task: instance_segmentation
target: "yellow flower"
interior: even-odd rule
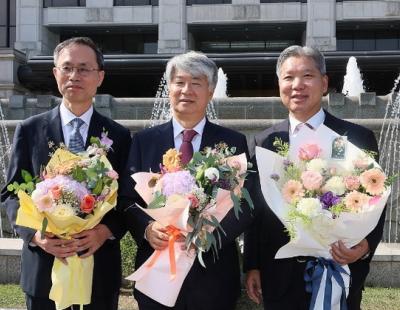
[[[181,164],[180,153],[175,149],[169,149],[163,156],[163,165],[165,169],[169,172],[171,172],[179,170],[181,168]]]

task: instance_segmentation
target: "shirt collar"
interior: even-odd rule
[[[316,129],[317,128],[324,122],[325,118],[325,113],[323,109],[321,108],[319,111],[306,121],[306,122],[314,128]],[[296,119],[293,115],[289,114],[290,130],[291,134],[293,134],[293,132],[298,124],[303,123]]]
[[[176,139],[182,132],[182,131],[186,129],[173,117],[172,120],[173,127],[173,131],[174,139]],[[193,128],[192,129],[196,131],[200,136],[202,136],[206,122],[206,118],[204,116],[203,119]]]
[[[77,116],[72,113],[65,105],[63,101],[60,106],[60,114],[62,125],[63,126],[65,126],[69,124],[73,119],[77,118]],[[83,121],[84,121],[87,126],[89,126],[91,118],[93,114],[93,105],[90,106],[90,107],[85,113],[78,117]]]

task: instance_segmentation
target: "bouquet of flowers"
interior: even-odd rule
[[[69,152],[63,145],[56,149],[40,177],[33,178],[27,171],[21,171],[25,182],[21,184],[15,183],[9,185],[8,190],[13,191],[18,195],[20,203],[16,220],[16,224],[41,231],[42,235],[46,232],[50,232],[61,238],[69,239],[71,235],[90,229],[97,225],[105,214],[116,205],[117,192],[118,186],[117,181],[118,175],[112,168],[105,155],[107,151],[111,149],[112,142],[104,132],[100,138],[91,137],[91,144],[86,151],[76,155]],[[52,271],[52,286],[49,298],[54,300],[58,309],[64,309],[73,304],[89,304],[91,299],[93,268],[93,256],[82,258],[76,255],[67,258],[68,265],[64,265],[60,260],[55,259]]]
[[[137,173],[132,176],[136,183],[136,190],[148,205],[144,211],[168,229],[170,235],[169,246],[165,251],[157,251],[132,275],[127,278],[136,282],[135,288],[157,301],[167,306],[174,306],[182,284],[194,261],[196,252],[200,263],[204,266],[202,253],[212,250],[217,259],[218,254],[220,234],[224,232],[219,223],[233,206],[237,219],[241,210],[240,199],[244,198],[250,207],[254,207],[247,190],[243,186],[248,167],[246,153],[234,156],[235,148],[229,148],[225,143],[220,143],[214,148],[206,148],[201,152],[196,152],[190,162],[184,167],[180,161],[180,154],[174,149],[169,150],[164,154],[160,174],[143,172]],[[174,242],[179,235],[184,235],[186,250],[181,249],[181,245]]]
[[[313,287],[311,307],[315,309],[323,309],[325,287],[332,287],[332,300],[327,302],[334,308],[339,306],[345,299],[349,283],[350,272],[347,266],[340,266],[331,260],[330,245],[341,239],[348,248],[357,244],[375,228],[389,196],[391,179],[385,176],[382,170],[369,154],[359,149],[342,137],[322,124],[316,131],[304,127],[290,146],[276,139],[275,144],[278,154],[262,148],[256,148],[257,163],[259,168],[261,188],[265,199],[269,206],[285,226],[290,238],[290,242],[277,251],[276,258],[284,258],[300,256],[313,256],[319,258],[317,263],[313,262],[310,267]],[[320,276],[316,277],[318,271]]]

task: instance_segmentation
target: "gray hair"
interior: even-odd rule
[[[206,76],[210,90],[213,91],[216,86],[218,78],[218,69],[214,61],[209,58],[204,54],[200,52],[194,51],[189,51],[189,52],[175,56],[169,60],[166,66],[166,78],[168,86],[172,80],[174,74],[176,70],[181,70],[185,72],[190,74],[195,77],[198,77],[202,75]]]
[[[326,75],[326,68],[325,59],[321,52],[317,48],[305,46],[304,47],[296,45],[294,45],[287,48],[281,52],[277,61],[276,69],[276,73],[279,79],[279,74],[282,66],[285,61],[289,58],[294,57],[308,57],[312,59],[316,65],[316,66],[322,75]]]
[[[99,48],[93,41],[93,40],[88,37],[75,37],[68,39],[58,44],[55,49],[53,55],[54,64],[56,67],[58,59],[58,58],[62,50],[67,47],[75,44],[79,45],[83,45],[87,46],[93,50],[96,56],[96,61],[100,70],[104,70],[104,58],[102,53]]]

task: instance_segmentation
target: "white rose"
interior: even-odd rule
[[[210,180],[215,182],[218,181],[219,177],[219,172],[217,168],[211,167],[212,168],[207,168],[204,173],[205,177]]]
[[[345,193],[346,189],[344,182],[343,183],[343,178],[339,176],[333,176],[327,181],[323,189],[325,193],[326,192],[331,191],[333,194],[341,196],[342,195]]]
[[[315,158],[317,159],[313,159],[306,164],[306,168],[307,170],[317,172],[322,174],[323,171],[327,169],[327,162],[324,160],[320,158]]]
[[[298,211],[307,216],[308,217],[313,217],[317,216],[320,212],[321,208],[321,205],[319,199],[313,198],[302,198],[298,203],[296,207]]]

